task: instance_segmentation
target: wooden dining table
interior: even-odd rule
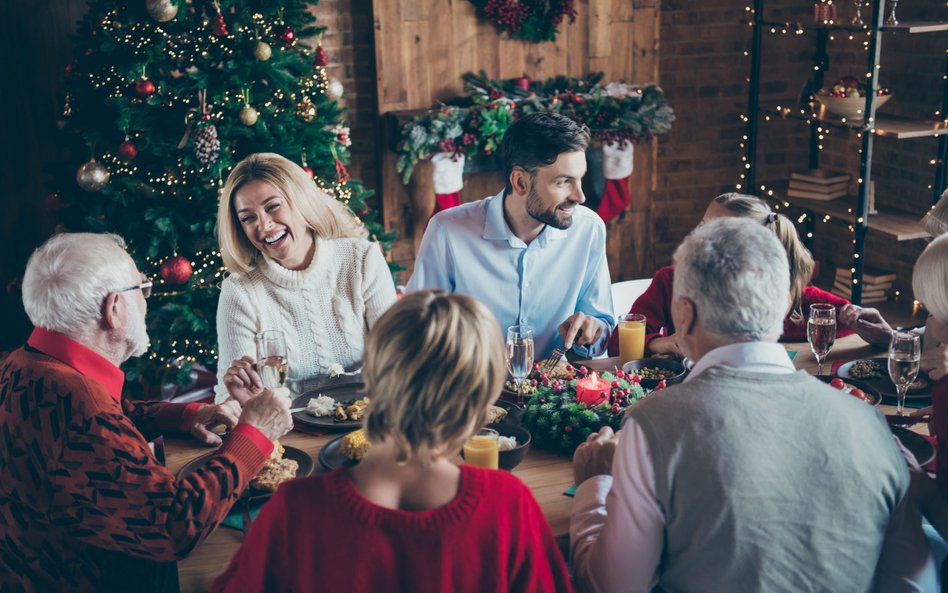
[[[573,484],[573,468],[569,458],[532,448],[523,462],[512,472],[529,487],[540,505],[554,533],[560,535],[568,533],[572,499],[563,493]],[[180,589],[182,593],[206,592],[214,578],[222,572],[241,544],[243,532],[226,527],[219,527],[186,559],[179,562]],[[870,346],[857,336],[852,335],[837,340],[824,365],[824,373],[829,373],[834,361],[846,361],[880,355],[880,351]],[[208,453],[208,449],[192,439],[173,438],[165,440],[166,466],[174,474],[195,457]],[[318,453],[323,446],[339,434],[334,432],[318,436],[294,430],[280,439],[282,443],[302,450],[311,456],[318,471]],[[794,363],[797,368],[816,374],[816,360],[806,343],[785,344],[788,351],[796,352]],[[615,357],[582,361],[593,370],[615,370],[620,360]],[[918,423],[911,429],[927,435],[927,425]],[[879,405],[880,410],[886,414],[896,413],[893,406]]]

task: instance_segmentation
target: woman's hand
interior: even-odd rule
[[[240,359],[233,361],[232,366],[224,373],[223,383],[231,398],[243,405],[263,390],[262,382],[255,368],[256,362],[251,356],[245,356]]]
[[[889,345],[893,331],[890,325],[886,322],[877,309],[871,308],[864,308],[851,304],[847,304],[840,311],[838,320],[841,324],[849,326],[858,335],[867,342],[876,346],[885,347]]]
[[[948,346],[941,345],[937,347],[922,353],[920,359],[920,368],[927,373],[932,381],[939,381],[948,374]]]

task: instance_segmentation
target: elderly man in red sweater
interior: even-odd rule
[[[176,559],[186,556],[218,525],[245,487],[266,462],[275,440],[293,427],[286,395],[267,391],[242,407],[127,402],[121,396],[124,376],[118,365],[145,352],[148,344],[144,313],[152,285],[140,274],[119,236],[102,234],[58,234],[31,255],[23,280],[24,307],[35,327],[26,344],[0,363],[0,591],[177,591]],[[221,444],[213,461],[179,482],[154,458],[146,440],[169,430],[190,433],[211,445]],[[224,443],[206,427],[221,423],[233,428]]]

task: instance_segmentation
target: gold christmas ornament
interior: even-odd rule
[[[245,105],[240,112],[239,117],[241,123],[247,126],[253,126],[257,121],[259,115],[256,109],[249,105]]]
[[[94,158],[83,164],[78,170],[76,176],[77,184],[84,190],[90,192],[95,192],[99,191],[108,183],[110,175],[107,169]]]
[[[256,44],[254,50],[254,54],[255,58],[261,61],[265,61],[269,60],[272,54],[271,47],[267,43],[261,41]]]
[[[178,10],[178,5],[168,0],[146,0],[146,9],[149,15],[158,22],[166,22],[175,18]]]
[[[297,104],[295,115],[302,121],[306,123],[311,123],[315,120],[317,113],[316,105],[308,98],[305,98]]]

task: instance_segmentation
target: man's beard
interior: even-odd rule
[[[566,229],[570,227],[572,223],[572,216],[561,218],[557,217],[557,208],[568,202],[563,202],[548,210],[543,210],[542,201],[535,188],[535,183],[531,183],[530,190],[526,200],[526,209],[529,215],[536,220],[557,229]]]

